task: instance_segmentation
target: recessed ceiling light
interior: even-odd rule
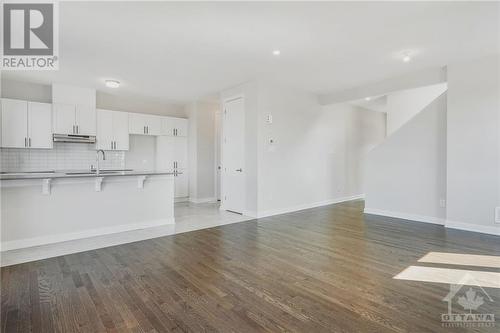
[[[373,98],[369,97],[365,97],[366,102],[367,101],[369,101]]]
[[[105,85],[110,88],[118,88],[120,86],[120,82],[116,80],[105,80]]]
[[[403,57],[402,61],[403,59],[403,63],[404,62],[406,63],[411,61],[411,58],[409,54],[405,54]]]
[[[279,51],[281,50],[275,49],[277,50],[273,50],[272,54],[276,56],[279,56],[281,52]]]

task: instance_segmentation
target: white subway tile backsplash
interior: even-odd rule
[[[22,149],[0,148],[0,167],[2,172],[13,172],[53,170],[82,169],[89,169],[92,164],[95,168],[96,160],[96,153],[95,146],[91,145],[70,143],[54,143],[54,149]],[[125,168],[125,152],[121,151],[108,151],[106,154],[106,160],[100,162],[101,168],[112,169],[121,169]]]

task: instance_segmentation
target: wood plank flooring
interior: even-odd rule
[[[345,203],[138,242],[7,267],[1,269],[1,332],[331,332],[499,332],[500,322],[493,328],[445,328],[441,326],[441,314],[447,312],[447,304],[442,300],[450,290],[447,284],[397,280],[392,278],[410,265],[451,268],[455,265],[419,263],[418,259],[432,251],[500,256],[500,237],[445,229],[438,226],[362,214],[363,201]],[[488,302],[480,307],[483,312],[494,313],[500,319],[500,289],[484,288],[496,303]],[[457,268],[499,272],[498,268],[459,266]]]

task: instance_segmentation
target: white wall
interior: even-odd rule
[[[156,170],[156,137],[152,136],[136,135],[129,135],[129,151],[125,151],[125,168],[129,169],[140,170]]]
[[[129,96],[115,95],[107,92],[97,91],[95,96],[97,108],[121,111],[156,114],[165,116],[184,117],[188,117],[182,105],[173,103],[166,103],[161,101],[153,100],[147,97],[139,96]],[[6,98],[21,99],[39,102],[52,103],[52,86],[48,85],[29,82],[1,79],[1,97]]]
[[[500,224],[494,224],[494,206],[500,206],[499,183],[499,134],[500,86],[499,82],[500,64],[500,57],[496,55],[464,63],[452,64],[448,66],[448,120],[447,153],[447,226],[456,227],[500,234]]]
[[[446,70],[443,66],[438,68],[431,68],[398,77],[389,78],[384,80],[343,91],[320,95],[319,100],[322,105],[334,104],[358,100],[371,96],[378,96],[393,92],[427,86],[436,84],[446,82]]]
[[[52,103],[52,87],[49,85],[45,85],[33,83],[19,81],[15,81],[2,79],[1,84],[1,97],[6,98],[19,99],[45,103]]]
[[[220,110],[220,104],[216,101],[206,101],[200,100],[187,105],[186,109],[189,119],[189,138],[188,142],[189,146],[189,192],[190,200],[194,202],[216,201],[215,184],[215,113]]]
[[[444,224],[446,213],[445,208],[440,206],[440,199],[446,199],[446,93],[435,100],[385,141],[369,153],[366,172],[366,187],[365,212]]]
[[[363,156],[365,152],[382,140],[385,135],[385,115],[350,105],[341,105],[321,107],[315,95],[288,87],[261,81],[248,83],[223,92],[221,96],[221,100],[241,95],[245,96],[245,131],[246,207],[246,214],[254,216],[266,216],[334,202],[349,197],[362,195]],[[269,125],[266,121],[268,114],[272,115],[273,123]],[[269,143],[272,138],[275,144]]]
[[[439,84],[433,85],[398,92],[387,95],[387,105],[386,109],[387,113],[387,136],[392,134],[444,92],[447,90],[447,83],[443,83]]]
[[[314,95],[283,86],[261,83],[259,87],[258,138],[258,216],[264,216],[324,204],[363,194],[362,176],[363,166],[363,155],[372,146],[383,140],[385,133],[385,115],[347,104],[334,106],[322,107]],[[266,123],[267,114],[272,114],[273,124]],[[275,143],[269,144],[271,137]]]

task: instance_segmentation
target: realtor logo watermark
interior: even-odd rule
[[[36,1],[25,2],[17,1],[2,1],[1,11],[3,29],[2,38],[2,49],[1,70],[58,70],[58,3],[49,1],[38,2]]]
[[[492,313],[483,313],[480,308],[487,303],[493,303],[494,301],[475,279],[469,275],[464,278],[463,283],[455,284],[450,284],[450,291],[443,300],[448,303],[448,309],[447,313],[441,314],[442,327],[453,327],[478,328],[495,327],[495,315]],[[460,306],[464,310],[460,312]]]

